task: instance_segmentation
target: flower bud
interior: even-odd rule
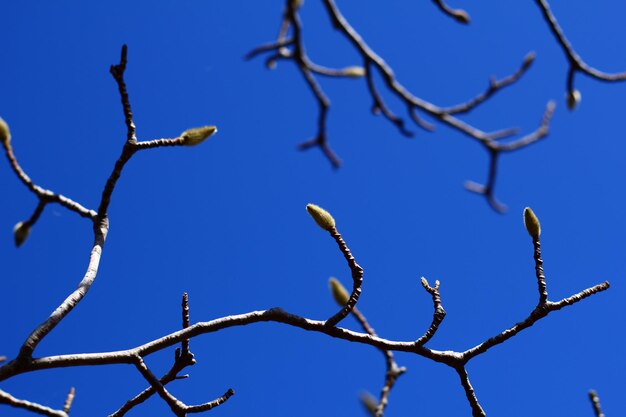
[[[531,237],[536,240],[539,239],[541,232],[541,228],[540,223],[537,217],[530,207],[526,207],[523,214],[524,222],[526,229]]]
[[[217,132],[216,126],[204,126],[202,127],[194,128],[187,130],[180,135],[184,142],[182,143],[186,146],[194,146],[199,144]]]
[[[569,110],[574,110],[577,106],[581,100],[581,94],[579,90],[575,89],[571,91],[569,91],[566,95],[566,103]]]
[[[371,416],[375,416],[377,411],[378,405],[378,401],[373,395],[368,392],[364,392],[360,395],[360,399],[362,404],[367,411]]]
[[[333,277],[330,277],[329,283],[332,295],[337,304],[342,307],[348,303],[350,296],[346,288],[342,285],[340,281]]]
[[[1,142],[3,146],[8,147],[11,138],[9,126],[7,124],[1,117],[0,120],[0,142]]]
[[[343,69],[343,74],[348,77],[355,78],[363,77],[366,73],[364,68],[360,66],[351,66]]]
[[[306,208],[308,212],[318,225],[323,229],[329,231],[335,228],[335,221],[333,217],[327,211],[320,207],[316,205],[312,204],[307,204]]]
[[[15,225],[13,231],[14,235],[14,239],[16,247],[20,247],[25,241],[28,237],[30,233],[30,225],[24,222],[20,222]]]

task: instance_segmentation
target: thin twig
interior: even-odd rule
[[[391,94],[404,103],[410,118],[419,126],[427,130],[433,130],[432,126],[422,120],[417,111],[423,112],[480,143],[485,148],[500,151],[508,151],[521,148],[547,135],[547,127],[540,126],[537,130],[512,144],[497,144],[495,140],[517,133],[517,129],[508,128],[488,133],[458,119],[455,115],[465,113],[477,107],[502,89],[518,81],[530,67],[534,59],[534,54],[530,53],[526,56],[517,71],[501,80],[493,79],[486,90],[470,100],[458,105],[449,107],[440,107],[417,97],[405,88],[396,78],[391,67],[377,54],[373,51],[340,12],[334,0],[322,0],[323,4],[333,25],[350,43],[361,56],[366,84],[373,102],[372,111],[377,114],[381,113],[388,120],[397,127],[401,134],[408,137],[413,136],[413,132],[406,128],[404,119],[396,115],[385,102],[378,90],[374,77],[376,71],[380,74],[383,84]],[[279,59],[289,59],[295,63],[316,99],[319,106],[318,131],[315,137],[300,145],[300,149],[319,147],[335,168],[341,163],[329,146],[326,131],[327,118],[330,102],[314,75],[319,74],[327,76],[344,76],[348,73],[344,70],[331,69],[313,63],[305,51],[302,29],[296,2],[287,0],[278,39],[276,42],[259,46],[251,51],[246,57],[256,56],[261,53],[279,51],[268,58],[267,63],[274,63]],[[490,160],[490,175],[485,186],[471,185],[470,189],[484,196],[490,205],[497,211],[504,211],[504,206],[497,202],[494,195],[496,158]],[[469,22],[469,17],[465,11],[452,9],[440,0],[434,0],[438,7],[445,13],[464,23]]]
[[[574,49],[571,43],[566,37],[555,16],[552,12],[547,0],[535,0],[535,1],[551,31],[568,60],[570,67],[568,71],[572,73],[568,78],[572,78],[574,72],[582,72],[587,75],[601,81],[609,82],[626,81],[626,72],[614,73],[605,73],[587,64]],[[572,92],[573,85],[568,89]]]
[[[66,398],[66,400],[64,404],[63,411],[68,414],[70,412],[73,402],[75,398],[75,388],[71,387]]]
[[[458,23],[469,24],[470,22],[470,17],[468,13],[464,10],[460,9],[454,9],[450,7],[442,0],[432,0],[442,12],[447,15],[455,19]]]
[[[605,415],[602,411],[599,398],[597,394],[594,390],[590,390],[588,395],[592,405],[595,415],[595,417],[605,417]]]
[[[68,417],[68,415],[65,411],[61,410],[56,410],[30,401],[24,400],[19,399],[0,389],[0,404],[6,404],[18,408],[26,410],[42,415],[54,417]]]
[[[385,358],[386,366],[385,381],[381,390],[380,396],[372,413],[374,417],[382,417],[387,406],[390,393],[398,378],[406,372],[406,368],[398,366],[394,359],[393,351],[380,349]],[[358,321],[365,332],[372,336],[377,336],[376,332],[371,326],[363,314],[355,306],[351,313],[356,319]]]
[[[334,226],[329,231],[330,235],[334,238],[339,248],[346,260],[350,269],[353,280],[353,289],[347,304],[338,312],[325,321],[327,326],[335,326],[351,312],[356,304],[361,293],[361,288],[363,281],[363,277],[364,271],[356,261],[347,245],[340,234]]]
[[[438,329],[446,314],[445,310],[443,307],[439,290],[440,282],[437,280],[434,287],[430,286],[426,278],[422,278],[421,283],[424,289],[431,295],[434,309],[433,318],[430,326],[427,330],[424,335],[417,339],[415,343],[418,345],[423,345],[429,341],[434,335]]]

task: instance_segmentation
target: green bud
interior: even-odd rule
[[[471,20],[471,19],[468,13],[464,10],[454,10],[452,14],[453,18],[459,22],[460,23],[465,24],[469,24]]]
[[[2,146],[8,147],[9,144],[11,139],[11,136],[9,127],[5,121],[1,118],[0,119],[0,142],[4,145]]]
[[[375,416],[377,411],[378,406],[378,402],[376,398],[371,394],[368,392],[364,392],[360,395],[360,399],[362,404],[367,411],[371,416]]]
[[[335,228],[335,221],[333,217],[327,211],[320,207],[316,205],[312,204],[307,204],[306,208],[308,212],[318,225],[323,229],[329,231]]]
[[[339,306],[343,307],[348,303],[350,296],[346,288],[342,285],[340,281],[333,277],[331,277],[329,281],[330,288],[334,299]]]
[[[13,231],[14,235],[14,239],[16,247],[20,247],[25,241],[28,237],[30,233],[30,224],[23,222],[18,222],[14,227]]]
[[[581,94],[579,90],[575,89],[573,91],[569,91],[566,95],[566,103],[569,110],[574,110],[580,102],[581,100]]]
[[[523,214],[524,222],[526,229],[531,237],[538,240],[541,233],[541,228],[540,223],[537,217],[533,211],[530,207],[526,207]]]
[[[187,130],[180,135],[183,139],[185,146],[194,146],[199,144],[217,132],[216,126],[204,126],[202,127],[194,128]]]
[[[350,66],[352,67],[347,67],[343,69],[343,72],[345,76],[353,78],[359,78],[364,76],[366,72],[364,68],[360,66]]]

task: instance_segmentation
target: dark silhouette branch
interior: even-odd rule
[[[472,417],[485,417],[486,415],[478,400],[474,390],[470,382],[468,374],[464,366],[455,367],[455,369],[460,378],[462,386],[465,392],[468,401],[472,410]]]
[[[390,393],[398,378],[407,371],[405,367],[399,367],[397,363],[395,362],[393,352],[389,350],[380,349],[385,358],[386,367],[385,380],[378,400],[373,408],[372,413],[375,417],[382,417],[387,406]],[[376,332],[371,326],[363,314],[355,306],[351,312],[366,333],[372,336],[377,336]]]
[[[468,13],[464,10],[460,9],[454,9],[450,7],[442,0],[432,0],[442,12],[456,20],[458,22],[464,24],[470,24],[470,17]]]
[[[361,288],[363,280],[363,269],[359,266],[341,235],[334,226],[329,232],[336,242],[340,250],[344,256],[349,266],[352,273],[353,283],[353,289],[348,301],[344,307],[338,312],[325,321],[327,326],[335,326],[349,314],[355,307],[361,292]]]
[[[439,291],[440,282],[437,280],[434,287],[430,286],[426,278],[422,277],[421,283],[425,290],[431,295],[434,309],[433,318],[430,326],[422,337],[416,340],[416,344],[423,345],[427,343],[435,334],[444,318],[445,318],[446,313],[443,307]]]
[[[93,220],[96,216],[96,212],[85,207],[71,199],[61,194],[57,194],[34,183],[31,179],[21,167],[16,158],[13,149],[10,139],[2,142],[3,147],[7,158],[12,169],[20,181],[38,198],[39,202],[35,211],[31,217],[27,222],[30,226],[34,225],[47,203],[57,203],[82,217]]]

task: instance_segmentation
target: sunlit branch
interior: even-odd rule
[[[56,417],[68,417],[68,412],[61,410],[56,410],[30,401],[19,399],[0,389],[0,404],[5,404],[17,408],[33,412],[40,415]]]
[[[605,417],[605,415],[602,411],[599,398],[594,390],[590,390],[592,391],[589,391],[589,398],[592,404],[593,409],[595,414],[595,417]]]

